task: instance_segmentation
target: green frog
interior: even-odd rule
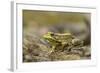
[[[72,41],[74,38],[74,36],[70,33],[58,33],[48,32],[48,33],[43,36],[43,37],[51,46],[52,52],[55,51],[64,51],[64,48],[70,46],[72,46]]]

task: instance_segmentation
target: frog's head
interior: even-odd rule
[[[48,32],[47,34],[43,35],[43,38],[47,40],[48,41],[55,39],[52,37],[54,34],[53,32]]]

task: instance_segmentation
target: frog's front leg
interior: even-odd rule
[[[51,48],[51,52],[50,50],[51,53],[54,52],[56,47],[53,45]]]

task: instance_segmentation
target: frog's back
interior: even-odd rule
[[[55,36],[56,39],[61,42],[65,42],[70,41],[74,38],[71,33],[64,33],[62,34],[56,33]]]

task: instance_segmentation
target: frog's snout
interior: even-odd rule
[[[48,35],[44,35],[43,38],[48,39],[52,38],[52,37]]]
[[[43,35],[43,39],[44,37],[46,39],[51,38],[51,32],[46,33],[48,34]]]

